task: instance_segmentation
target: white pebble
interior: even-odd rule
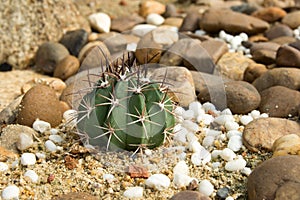
[[[214,187],[209,180],[202,180],[199,184],[199,192],[200,192],[205,195],[208,196],[209,196],[213,193],[214,189]]]
[[[239,157],[238,159],[234,160],[232,160],[226,163],[225,166],[225,170],[230,171],[236,171],[241,170],[246,166],[246,162],[243,158]]]
[[[232,115],[232,113],[230,109],[228,108],[224,109],[221,113],[221,115]]]
[[[159,25],[163,24],[165,20],[162,16],[156,13],[152,13],[148,15],[147,14],[146,20],[147,24],[150,24],[158,26]]]
[[[63,113],[63,117],[66,122],[66,125],[69,127],[74,127],[76,125],[77,119],[77,114],[78,114],[76,110],[71,109],[69,110],[68,110]]]
[[[37,175],[35,171],[31,170],[27,170],[24,175],[24,177],[28,177],[33,183],[37,183],[38,181],[39,176]]]
[[[230,196],[228,196],[228,198],[227,196],[225,200],[234,200],[234,198]]]
[[[241,173],[246,175],[249,176],[251,174],[252,170],[248,167],[244,167],[241,171]]]
[[[15,185],[10,185],[6,187],[5,187],[2,192],[2,196],[1,194],[3,200],[19,199],[19,195],[20,191],[18,187]]]
[[[237,122],[233,121],[226,121],[225,123],[225,127],[227,131],[233,130],[237,130],[239,128],[239,124]]]
[[[0,172],[3,172],[8,170],[9,168],[9,167],[6,163],[2,162],[0,162]]]
[[[248,35],[245,33],[243,32],[238,35],[242,38],[242,41],[248,41]]]
[[[197,116],[201,113],[205,114],[204,113],[206,112],[202,109],[202,104],[200,102],[196,101],[195,101],[189,104],[189,110],[192,110],[194,113],[194,117],[197,118]]]
[[[24,133],[20,133],[19,136],[18,140],[16,144],[17,148],[21,151],[28,149],[29,147],[33,145],[33,140],[32,135],[31,135]]]
[[[137,48],[137,43],[133,42],[132,43],[128,43],[126,46],[126,50],[129,51],[135,52]]]
[[[211,136],[215,137],[219,136],[222,132],[217,130],[206,128],[204,128],[204,129],[206,136]]]
[[[262,113],[259,117],[260,118],[268,118],[270,116],[266,113]]]
[[[197,35],[202,36],[206,34],[207,33],[203,30],[196,30],[195,33]]]
[[[173,169],[173,174],[178,174],[176,173],[181,174],[189,175],[189,168],[186,163],[185,161],[179,161]]]
[[[212,115],[206,114],[199,114],[198,118],[197,116],[197,121],[198,123],[202,121],[205,125],[209,125],[214,121],[214,117]]]
[[[182,113],[182,117],[186,120],[190,120],[193,119],[195,114],[194,114],[193,110],[187,110]]]
[[[56,135],[59,131],[57,129],[53,128],[52,129],[51,127],[50,132],[52,135]]]
[[[222,29],[219,33],[219,38],[223,39],[224,41],[226,38],[227,33],[223,30]]]
[[[217,136],[216,139],[220,141],[224,141],[228,139],[227,138],[225,134],[221,134]]]
[[[174,136],[174,140],[177,141],[184,143],[186,142],[186,137],[188,132],[186,128],[182,127],[180,127],[180,129],[176,131],[173,132],[175,132]]]
[[[232,150],[228,148],[224,148],[221,153],[220,155],[222,159],[227,160],[225,161],[230,161],[234,159],[236,156],[236,155]]]
[[[232,48],[236,50],[241,44],[243,40],[240,36],[234,36],[230,42],[230,43],[232,47]]]
[[[211,155],[207,150],[203,149],[201,152],[197,152],[192,154],[191,159],[192,163],[197,166],[204,165],[209,162],[211,161]]]
[[[11,168],[15,168],[18,167],[19,163],[19,159],[16,160],[11,163]]]
[[[200,130],[200,128],[198,124],[193,122],[189,120],[184,120],[182,123],[183,126],[188,130],[194,132],[196,132]]]
[[[237,130],[230,130],[232,131],[228,131],[227,134],[226,132],[227,138],[231,139],[230,138],[234,136],[238,136],[242,137],[242,132],[241,132]]]
[[[214,121],[215,122],[219,124],[220,125],[225,125],[226,122],[231,121],[233,122],[234,121],[234,117],[231,115],[221,115],[217,117],[216,117]]]
[[[203,149],[205,148],[198,142],[200,141],[193,141],[188,144],[189,148],[189,150],[195,153],[195,152],[199,152]]]
[[[145,155],[150,156],[152,155],[152,151],[149,149],[147,149],[144,151]]]
[[[260,117],[260,111],[256,110],[253,110],[253,112],[252,110],[250,114],[253,119],[256,119]]]
[[[36,153],[35,154],[38,159],[45,159],[46,157],[47,156],[43,153],[38,152]]]
[[[115,180],[115,176],[111,174],[103,174],[103,179],[108,182],[110,183],[114,181]]]
[[[132,29],[131,31],[132,33],[133,34],[139,37],[142,37],[151,31],[157,28],[157,26],[148,24],[137,24],[139,25],[135,25]]]
[[[36,162],[36,158],[35,154],[31,153],[23,153],[21,157],[21,164],[25,166],[30,165],[34,165]]]
[[[170,185],[170,181],[169,177],[163,174],[154,174],[150,176],[145,182],[146,186],[148,186],[148,187],[156,189],[161,191],[168,188]]]
[[[247,125],[248,124],[252,121],[253,121],[253,117],[248,115],[243,115],[242,117],[241,115],[240,121],[243,125]]]
[[[189,176],[184,174],[177,174],[179,173],[175,174],[174,175],[173,184],[174,182],[175,186],[179,188],[188,186],[189,184],[189,183],[194,179]]]
[[[219,156],[221,156],[222,150],[213,150],[211,154],[212,158],[214,159],[218,157]]]
[[[50,123],[37,119],[37,121],[36,119],[32,126],[34,130],[39,131],[37,132],[43,133],[47,130],[50,130],[51,128],[51,127]]]
[[[220,167],[221,165],[221,163],[219,162],[212,162],[211,164],[213,169],[216,169]]]
[[[174,111],[175,115],[179,115],[182,116],[185,111],[185,109],[183,107],[177,106]]]
[[[90,23],[93,28],[101,33],[108,33],[110,30],[111,24],[111,20],[109,16],[105,13],[99,12],[100,13],[96,13],[89,15],[88,19]]]
[[[127,188],[123,194],[125,197],[130,198],[142,198],[143,196],[143,187],[131,187]]]
[[[242,147],[243,143],[242,142],[242,137],[241,137],[237,135],[235,136],[230,137],[230,138],[227,145],[228,148],[235,152],[239,151]]]
[[[214,143],[215,137],[211,136],[207,136],[203,139],[202,144],[205,148],[207,148],[214,145]]]
[[[45,143],[45,146],[48,151],[53,152],[57,151],[57,147],[51,140],[47,140]]]
[[[198,140],[197,136],[193,133],[192,132],[188,132],[186,136],[189,143],[191,143],[195,141],[199,141]]]
[[[60,143],[63,142],[63,138],[59,135],[50,135],[49,138],[50,140],[56,143]]]
[[[209,110],[214,111],[216,110],[216,108],[212,103],[208,102],[207,102],[202,105],[202,106],[207,113]]]

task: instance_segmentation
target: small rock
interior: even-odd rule
[[[252,13],[251,15],[258,18],[268,22],[271,23],[272,23],[281,19],[287,14],[283,9],[278,7],[272,7],[274,6],[270,7],[263,8],[259,10]]]
[[[247,125],[248,124],[252,121],[253,121],[253,118],[252,117],[247,115],[243,115],[240,119],[240,121],[243,125]]]
[[[53,197],[52,200],[72,200],[70,199],[75,200],[100,200],[99,198],[88,193],[84,192],[71,192],[66,194],[65,194],[57,196],[58,197]]]
[[[72,170],[76,168],[77,168],[78,162],[79,164],[78,160],[68,155],[66,157],[65,155],[64,162],[65,160],[65,165],[67,169]],[[107,177],[104,176],[104,178],[107,178],[109,179],[108,175]],[[113,180],[113,179],[114,178],[110,179]]]
[[[194,165],[199,166],[205,165],[207,163],[211,161],[211,154],[204,148],[203,147],[201,151],[198,151],[192,154],[191,159],[191,161]]]
[[[288,25],[290,28],[295,29],[300,26],[300,21],[298,20],[300,16],[300,11],[294,11],[296,12],[291,12],[284,16],[282,20],[282,23]]]
[[[184,200],[182,199],[191,200],[208,200],[212,199],[203,194],[199,192],[195,191],[181,191],[176,194],[172,196],[170,200]]]
[[[6,171],[10,168],[9,167],[6,163],[2,162],[0,162],[0,171],[1,173]]]
[[[119,32],[123,32],[127,31],[131,29],[136,25],[139,24],[141,24],[146,20],[137,14],[135,13],[133,14],[128,16],[124,16],[113,19],[112,18],[111,30]]]
[[[173,169],[173,174],[178,174],[176,173],[181,174],[189,175],[189,168],[186,163],[185,161],[179,161],[175,166]]]
[[[41,133],[44,133],[46,130],[50,130],[51,128],[50,122],[49,124],[48,122],[37,119],[38,120],[35,120],[32,126],[33,129]]]
[[[149,178],[150,175],[149,174],[148,169],[142,166],[135,165],[131,165],[128,167],[128,171],[127,172],[131,178]]]
[[[59,43],[51,42],[46,42],[39,46],[39,47],[35,56],[35,62],[37,70],[47,74],[52,74],[54,71],[58,63],[67,56],[69,55],[69,53],[66,47]]]
[[[142,17],[146,17],[149,14],[154,13],[159,14],[163,14],[166,10],[166,6],[163,4],[157,1],[151,0],[152,1],[148,0],[147,1],[143,1],[139,6],[139,13]]]
[[[2,192],[2,195],[1,195],[3,199],[4,200],[19,199],[20,191],[20,189],[15,185],[10,185],[6,187],[5,187]]]
[[[199,187],[199,191],[203,194],[207,196],[209,196],[213,193],[214,189],[214,187],[209,180],[202,180],[201,182],[200,180]]]
[[[19,139],[16,144],[17,148],[21,151],[28,149],[29,147],[33,145],[33,139],[32,134],[24,133],[20,133],[19,135]]]
[[[123,195],[128,198],[142,198],[143,196],[143,187],[130,187],[126,189]]]
[[[65,121],[67,126],[71,127],[75,127],[77,123],[77,114],[78,114],[77,110],[74,110],[70,109],[66,111],[63,114],[63,118]]]
[[[273,153],[273,157],[279,156],[290,155],[299,155],[300,157],[300,136],[299,136],[295,134],[290,134],[281,137],[274,141],[272,148]]]
[[[148,186],[148,187],[156,189],[161,191],[168,188],[170,184],[170,180],[166,175],[162,174],[154,174],[150,176],[145,182],[146,186]]]
[[[215,64],[216,63],[217,63],[220,58],[226,53],[229,51],[228,46],[225,42],[218,40],[213,39],[211,40],[207,40],[202,42],[201,45],[207,52],[210,56]]]
[[[69,31],[65,33],[62,37],[59,42],[65,46],[67,48],[71,55],[77,57],[80,51],[83,47],[88,41],[88,33],[86,30],[82,29],[76,29],[78,30]]]
[[[299,191],[300,185],[299,183],[300,179],[300,156],[286,155],[288,156],[281,156],[275,157],[265,161],[255,168],[248,178],[247,188],[248,192],[248,200],[267,199],[281,199],[285,200],[292,199],[300,199]]]
[[[109,16],[105,13],[99,12],[100,13],[95,13],[88,16],[88,19],[92,28],[96,30],[101,33],[108,33],[110,30],[111,24],[111,20]]]
[[[6,62],[2,63],[0,65],[0,71],[3,72],[11,71],[13,67],[8,63]]]
[[[199,29],[199,23],[200,17],[198,12],[196,11],[191,11],[193,12],[189,12],[184,19],[180,28],[179,29],[180,33],[181,32],[189,31],[194,32],[198,29]]]
[[[51,140],[47,140],[45,143],[45,146],[48,151],[53,152],[57,151],[57,147]]]
[[[38,182],[39,176],[37,175],[35,171],[32,170],[28,170],[24,173],[24,177],[28,177],[33,183],[37,183]]]
[[[175,5],[171,3],[166,5],[166,9],[164,13],[162,15],[164,18],[175,17],[177,16],[177,9]]]
[[[155,13],[149,13],[151,14],[147,15],[146,21],[149,25],[150,24],[158,26],[164,23],[165,19],[160,15]]]
[[[276,57],[276,65],[282,67],[291,67],[300,68],[300,50],[297,49],[293,47],[287,45],[283,45],[278,49]]]
[[[68,56],[67,56],[57,64],[56,68],[55,68],[53,76],[61,79],[64,80],[68,79],[70,77],[75,74],[78,70],[80,66],[79,60],[75,57],[70,55]]]
[[[278,118],[259,118],[254,120],[247,125],[245,127],[243,133],[243,143],[246,147],[252,151],[256,152],[260,150],[261,149],[265,149],[269,151],[270,151],[275,140],[285,135],[291,134],[295,133],[299,135],[300,133],[300,126],[297,122],[290,120]]]
[[[147,24],[141,24],[134,26],[131,31],[132,33],[133,34],[139,37],[142,37],[153,30],[157,28],[158,27],[153,25]]]
[[[168,17],[170,18],[166,18],[163,24],[164,25],[166,25],[176,27],[179,29],[179,28],[182,24],[183,20],[182,18],[174,17]]]
[[[269,39],[270,40],[271,40],[284,36],[291,36],[289,37],[293,36],[293,30],[289,27],[287,25],[281,24],[276,24],[273,26],[263,34]]]
[[[228,148],[235,152],[239,151],[242,147],[243,143],[242,141],[242,137],[240,136],[234,136],[230,137],[230,138],[227,145]]]
[[[245,160],[241,157],[238,157],[238,159],[232,160],[226,163],[225,166],[225,170],[230,171],[235,171],[242,170],[245,166],[246,168],[246,164],[247,164]]]
[[[227,161],[232,161],[235,157],[236,159],[236,154],[233,152],[234,151],[228,148],[224,148],[220,153],[221,158]]]
[[[104,43],[107,47],[112,55],[116,55],[120,54],[121,56],[118,58],[122,58],[123,60],[123,56],[124,56],[124,63],[128,62],[126,60],[126,59],[130,59],[129,56],[130,55],[124,55],[125,54],[123,52],[127,50],[128,50],[128,46],[133,45],[137,46],[137,45],[140,40],[140,38],[134,35],[116,34],[115,35],[103,41]],[[117,60],[117,58],[113,58],[116,60]],[[119,56],[115,56],[117,57]]]
[[[23,153],[21,156],[21,164],[25,166],[32,165],[34,165],[36,162],[36,158],[35,154],[31,153]]]
[[[251,64],[253,65],[249,65],[244,72],[243,79],[245,81],[251,83],[257,78],[261,76],[261,75],[267,71],[268,71],[265,65],[261,64]]]
[[[50,135],[49,138],[50,140],[56,143],[60,143],[64,141],[62,137],[59,135]]]
[[[174,174],[173,182],[176,187],[178,188],[182,188],[188,186],[193,179],[193,178],[190,177],[190,176],[183,174],[178,173]]]
[[[261,97],[261,101],[260,104],[259,109],[261,112],[268,113],[270,117],[285,117],[298,116],[298,109],[300,106],[300,92],[295,90],[290,89],[282,86],[274,86],[264,90],[260,93]]]
[[[228,187],[224,187],[217,190],[217,196],[222,199],[226,199],[224,198],[228,197],[230,190]]]

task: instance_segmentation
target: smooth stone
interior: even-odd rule
[[[76,200],[99,200],[101,199],[97,197],[85,192],[71,192],[69,193],[60,195],[52,198],[52,200],[71,200],[69,199]]]
[[[247,162],[241,157],[242,158],[238,157],[240,158],[234,160],[228,161],[225,165],[225,170],[230,171],[237,171],[241,170],[246,167]]]
[[[23,153],[21,156],[20,161],[23,166],[25,166],[34,165],[36,162],[36,158],[35,154],[31,153]]]
[[[24,96],[21,102],[20,106],[20,110],[17,119],[17,123],[31,127],[33,123],[36,119],[39,119],[50,123],[52,127],[58,126],[61,122],[62,118],[62,114],[60,108],[60,104],[54,90],[47,86],[41,85],[36,85],[27,92]]]
[[[176,194],[172,196],[170,200],[184,200],[182,199],[191,200],[208,200],[212,199],[210,198],[209,197],[205,195],[200,192],[187,190],[185,191],[181,191]]]
[[[290,28],[295,29],[300,26],[300,19],[299,21],[300,15],[300,11],[296,11],[288,13],[284,18],[283,16],[282,23],[288,25]]]
[[[2,192],[1,196],[3,199],[4,200],[19,199],[20,191],[20,189],[15,185],[9,185],[5,187]]]
[[[271,69],[264,73],[259,77],[252,83],[256,88],[259,92],[276,85],[284,86],[294,90],[299,90],[300,88],[300,69],[294,68],[273,68],[275,69]]]
[[[13,151],[7,149],[0,144],[0,162],[7,162],[9,160],[16,160],[18,158],[18,154],[13,152]]]
[[[120,34],[116,34],[108,38],[103,41],[105,45],[106,45],[112,56],[116,54],[122,54],[128,50],[127,48],[129,44],[135,44],[137,45],[140,39],[140,38],[134,35]]]
[[[65,33],[62,37],[59,42],[65,46],[67,48],[71,55],[77,57],[80,51],[83,47],[88,41],[88,33],[86,30],[82,29],[76,29],[78,30],[69,31]]]
[[[287,155],[289,156],[281,156],[275,157],[265,161],[255,168],[252,172],[248,178],[247,188],[249,200],[266,199],[272,199],[289,200],[293,199],[295,200],[300,198],[299,187],[300,189],[300,156]]]
[[[69,55],[69,53],[66,47],[59,43],[53,42],[46,42],[39,46],[39,47],[36,53],[35,58],[35,66],[37,70],[47,74],[52,74],[54,71],[58,63],[67,56]]]
[[[210,181],[205,179],[201,181],[200,180],[199,187],[199,191],[203,194],[207,196],[209,196],[213,193],[214,189],[214,187]]]
[[[99,13],[95,13],[88,16],[88,19],[92,28],[96,30],[101,33],[104,32],[104,33],[108,33],[110,31],[111,23],[111,19],[108,14],[101,12],[97,12]]]
[[[36,173],[36,172],[32,170],[28,170],[24,173],[24,177],[26,177],[30,179],[32,181],[30,182],[37,183],[39,178],[39,177]]]
[[[166,7],[165,11],[162,15],[164,18],[175,17],[179,14],[177,14],[177,9],[175,5],[171,3],[169,4],[167,4]]]
[[[149,14],[152,13],[163,14],[166,10],[166,6],[163,4],[157,1],[151,0],[146,0],[148,1],[143,1],[139,6],[139,15],[143,16],[141,17],[145,17]]]
[[[228,187],[224,187],[217,190],[217,196],[222,199],[224,199],[229,195],[230,189]]]
[[[207,40],[202,42],[201,45],[207,52],[210,56],[215,64],[216,63],[217,63],[220,58],[226,53],[229,51],[227,43],[223,41],[212,39],[214,40]]]
[[[252,42],[250,47],[250,52],[252,55],[255,51],[260,50],[267,50],[277,52],[277,51],[280,47],[280,45],[276,43],[272,42]]]
[[[111,26],[111,30],[114,31],[121,32],[128,31],[134,27],[134,26],[138,24],[141,24],[146,21],[145,20],[144,18],[135,13],[133,14],[128,16],[124,16],[113,19],[112,18]]]
[[[243,144],[250,150],[254,152],[258,152],[259,150],[264,149],[271,152],[272,146],[275,140],[285,135],[296,133],[298,135],[300,135],[300,126],[297,122],[290,120],[286,119],[276,118],[271,117],[269,118],[261,118],[255,119],[245,126],[243,133]]]
[[[293,47],[287,45],[283,45],[278,49],[276,57],[276,65],[280,67],[291,67],[300,68],[300,50],[297,49]]]
[[[151,76],[150,77],[151,80],[162,81],[165,79],[166,86],[169,86],[170,91],[172,92],[171,97],[172,97],[174,101],[178,101],[181,106],[187,106],[196,99],[194,84],[191,72],[186,68],[184,67],[168,66],[170,67],[162,67],[154,70]]]
[[[290,155],[299,155],[300,157],[300,136],[299,136],[295,134],[290,134],[281,137],[274,141],[272,148],[273,153],[273,157],[279,156]]]
[[[168,188],[170,185],[170,181],[169,177],[163,174],[155,174],[151,175],[145,182],[145,185],[151,188],[157,189],[157,190],[161,191]]]
[[[260,93],[261,97],[261,102],[259,108],[260,112],[264,113],[268,113],[270,117],[282,117],[282,118],[294,116],[298,116],[298,109],[300,106],[300,92],[295,90],[290,89],[286,87],[280,86],[274,86],[264,90]]]
[[[295,41],[289,44],[289,46],[293,47],[299,50],[300,52],[300,40],[296,40],[298,41]]]
[[[269,29],[263,34],[270,40],[272,40],[279,37],[286,36],[291,36],[289,37],[293,36],[293,30],[289,27],[287,25],[278,23],[278,24],[273,25],[270,29]]]
[[[247,57],[240,52],[233,53],[231,52],[227,52],[219,59],[217,63],[217,67],[216,67],[218,71],[222,76],[236,81],[243,80],[243,77],[244,73],[248,66],[253,65],[255,62],[251,59]]]
[[[270,41],[271,42],[281,45],[289,44],[297,41],[297,39],[293,36],[282,36],[277,38],[276,38]]]
[[[123,195],[128,198],[142,198],[143,196],[143,187],[130,187],[126,189]]]
[[[244,13],[245,14],[250,15],[257,10],[257,7],[254,5],[252,5],[248,3],[243,3],[239,5],[236,5],[230,6],[230,9],[236,12]],[[236,0],[235,2],[237,2]]]
[[[181,27],[179,28],[179,32],[183,32],[187,31],[194,32],[198,29],[199,29],[199,24],[200,16],[198,12],[199,11],[192,11],[190,12],[189,12],[183,20]]]
[[[252,58],[255,62],[263,64],[268,65],[274,64],[276,61],[276,54],[278,53],[270,50],[262,49],[256,51],[252,54]]]
[[[1,109],[0,116],[0,124],[11,124],[15,122],[18,112],[19,106],[23,97],[23,95],[21,95],[15,99],[7,106],[2,110]]]
[[[33,145],[33,138],[32,134],[26,133],[21,132],[20,134],[19,132],[19,139],[16,144],[17,148],[21,151],[28,149],[29,147]]]
[[[160,15],[156,13],[149,13],[151,14],[147,15],[146,20],[147,24],[150,24],[158,26],[164,23],[165,19]]]
[[[178,29],[182,26],[183,20],[182,18],[176,17],[168,17],[170,18],[166,18],[163,24],[163,25],[167,25],[177,27]]]
[[[286,11],[281,8],[272,6],[271,7],[267,7],[260,9],[256,11],[251,14],[253,17],[257,17],[258,18],[268,22],[271,23],[275,22],[280,20],[287,14]]]
[[[226,32],[234,35],[243,32],[250,35],[255,34],[261,33],[268,29],[270,25],[266,22],[257,18],[240,13],[235,12],[228,9],[209,9],[209,10],[205,12],[200,21],[200,27],[205,31],[213,33],[217,33],[222,30],[226,31]]]
[[[62,79],[60,80],[65,80],[69,78],[71,76],[77,73],[78,70],[80,66],[79,60],[74,56],[68,55],[70,56],[67,56],[59,62],[58,63],[54,71],[53,76]]]
[[[261,64],[251,64],[253,65],[249,65],[244,72],[243,80],[247,82],[251,83],[256,79],[269,70],[267,68],[265,65]]]

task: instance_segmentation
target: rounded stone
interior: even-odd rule
[[[294,11],[296,12],[292,12],[288,13],[284,18],[283,16],[282,23],[288,25],[290,28],[295,29],[300,26],[300,19],[299,21],[300,15],[300,11]]]
[[[71,76],[75,74],[78,70],[80,66],[79,60],[75,57],[70,55],[68,56],[67,56],[57,64],[56,68],[55,68],[53,76],[61,79],[64,80],[68,79]]]
[[[195,191],[191,191],[187,190],[188,191],[183,191],[179,192],[176,194],[172,196],[170,200],[184,200],[182,199],[191,200],[208,200],[212,199],[203,194],[199,192]]]
[[[88,41],[88,33],[86,30],[82,29],[76,29],[78,30],[69,31],[63,35],[59,42],[62,44],[67,48],[71,55],[73,55],[77,57],[80,51],[83,47]]]
[[[249,175],[247,184],[248,196],[248,200],[267,199],[275,199],[288,200],[295,199],[295,200],[300,198],[299,187],[300,189],[300,156],[286,155],[288,156],[281,156],[275,157],[265,161],[253,170],[253,172]]]
[[[299,155],[300,157],[300,136],[299,136],[295,134],[290,134],[281,137],[274,141],[272,148],[273,153],[273,157],[287,155]]]
[[[259,77],[267,71],[268,71],[265,65],[261,64],[251,64],[253,65],[249,65],[246,69],[244,73],[244,75],[243,80],[247,82],[252,83],[255,79]]]
[[[53,128],[59,125],[62,119],[62,114],[59,101],[56,95],[54,90],[47,86],[41,85],[36,85],[27,92],[24,96],[22,100],[20,105],[20,109],[19,113],[17,117],[17,123],[31,127],[33,123],[36,119],[39,119],[50,123]]]
[[[47,74],[52,74],[54,71],[58,63],[67,56],[69,55],[69,53],[66,47],[59,43],[53,42],[45,42],[39,47],[35,57],[35,62],[37,70]]]
[[[194,12],[189,12],[185,18],[184,19],[180,28],[179,29],[180,32],[189,31],[193,32],[197,30],[198,28],[199,30],[199,23],[200,17],[198,11],[192,11]]]
[[[280,37],[285,36],[293,36],[293,30],[291,28],[284,24],[276,24],[273,26],[263,34],[270,40]]]
[[[261,8],[263,9],[258,10],[251,14],[253,16],[261,19],[270,23],[277,21],[283,18],[287,13],[282,8],[276,7],[270,6],[272,7]]]
[[[282,45],[278,50],[276,56],[276,65],[282,67],[291,67],[300,68],[300,50],[297,49],[293,47],[286,45]]]
[[[157,1],[151,0],[152,1],[148,0],[149,1],[143,1],[139,6],[139,14],[144,17],[151,13],[162,14],[166,11],[166,6],[163,4]]]

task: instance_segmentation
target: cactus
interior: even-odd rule
[[[162,145],[175,124],[175,119],[173,113],[174,105],[168,94],[168,90],[164,81],[160,82],[149,81],[146,77],[146,71],[142,66],[138,66],[133,62],[127,65],[124,60],[120,66],[109,64],[106,65],[106,71],[99,74],[99,79],[90,92],[83,96],[78,109],[77,124],[77,128],[86,143],[93,146],[104,147],[111,150],[116,150],[120,149],[129,150],[135,150],[143,145],[150,149]]]

